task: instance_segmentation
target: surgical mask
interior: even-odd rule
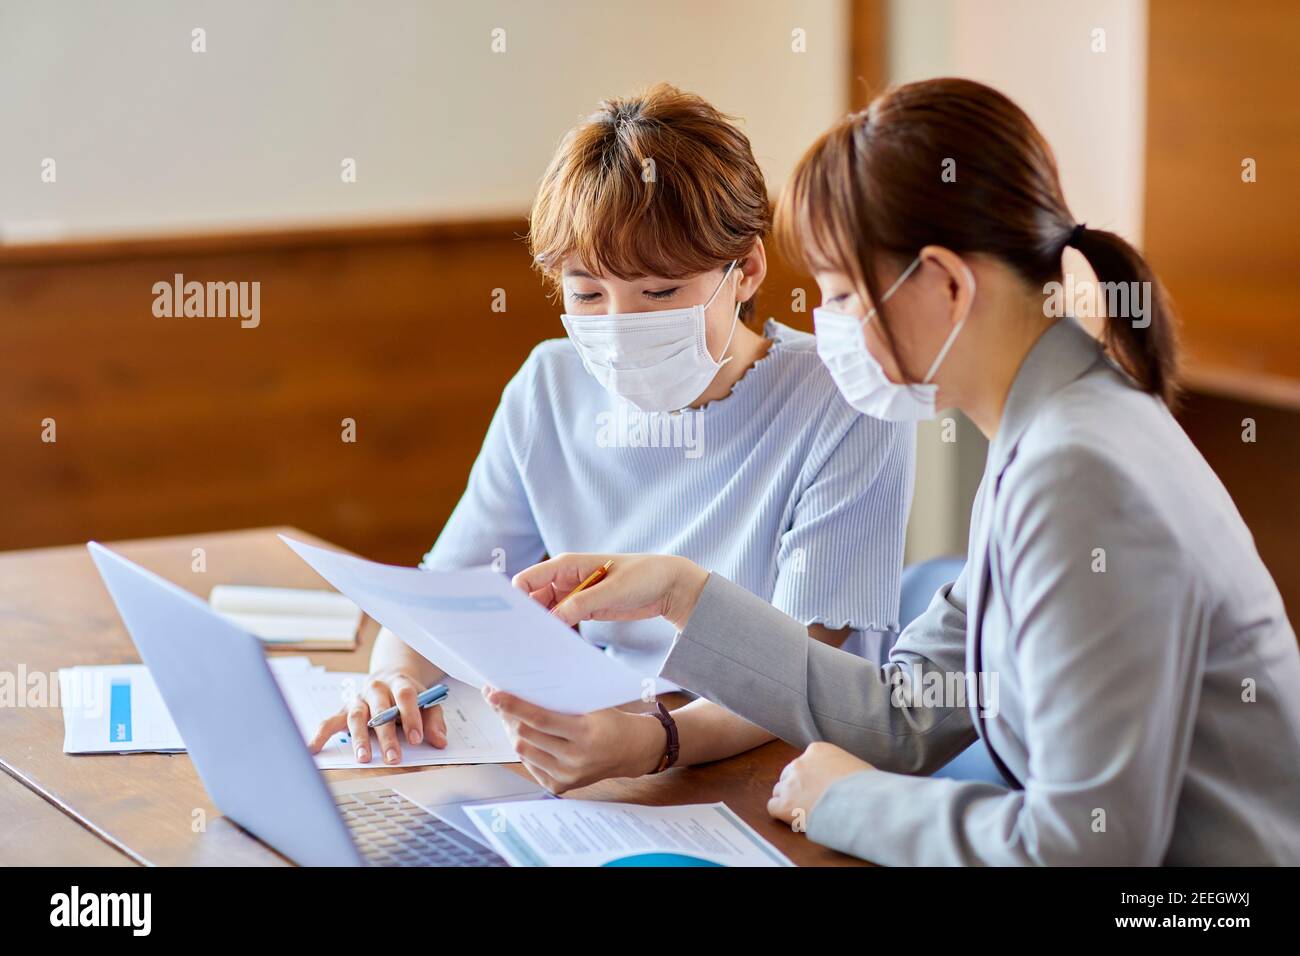
[[[715,291],[703,305],[658,311],[591,316],[561,315],[561,319],[588,372],[607,390],[645,411],[675,411],[685,407],[700,396],[731,357],[726,355],[735,333],[741,305],[737,300],[731,330],[720,361],[715,361],[707,348],[705,313],[734,270],[738,260],[733,260]]]
[[[966,273],[971,295],[965,314],[955,325],[920,384],[892,382],[867,348],[864,335],[866,324],[878,313],[873,307],[863,319],[822,308],[815,309],[813,315],[818,353],[846,401],[858,411],[876,418],[893,421],[915,421],[933,419],[936,413],[937,387],[932,381],[968,317],[975,290],[974,275],[967,268]],[[881,297],[881,303],[887,301],[923,260],[918,256]]]

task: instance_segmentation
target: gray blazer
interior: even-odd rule
[[[1231,499],[1161,401],[1132,387],[1075,321],[1063,318],[1037,341],[1014,380],[975,504],[967,563],[957,581],[940,589],[927,611],[903,632],[883,667],[809,639],[805,626],[715,574],[661,669],[663,675],[798,745],[825,739],[877,767],[835,783],[807,814],[810,839],[882,864],[1300,864],[1300,653],[1280,597]],[[924,777],[975,740],[979,733],[1012,777],[1007,787]],[[978,636],[984,674],[972,681]],[[969,689],[983,682],[982,709]]]

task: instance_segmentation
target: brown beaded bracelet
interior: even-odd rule
[[[679,751],[679,741],[677,725],[670,713],[662,703],[656,702],[657,710],[649,714],[660,721],[667,735],[667,745],[663,756],[658,766],[652,773],[660,773],[674,765],[678,759]]]

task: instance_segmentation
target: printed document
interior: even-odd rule
[[[280,537],[330,584],[433,663],[457,679],[480,689],[486,683],[547,709],[572,714],[585,713],[652,697],[673,688],[653,675],[641,674],[590,644],[496,572],[486,568],[445,572],[383,565]]]
[[[698,866],[770,867],[795,865],[722,803],[678,806],[655,806],[563,799],[481,804],[466,808],[470,819],[493,847],[514,866],[544,867],[651,866],[657,867]]]

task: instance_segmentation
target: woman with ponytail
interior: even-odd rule
[[[814,313],[819,352],[847,401],[865,415],[905,421],[931,417],[937,407],[958,407],[991,439],[986,469],[975,503],[967,564],[877,664],[810,640],[805,627],[726,579],[677,556],[562,555],[519,574],[517,583],[548,605],[612,556],[611,573],[555,611],[567,622],[662,615],[680,630],[661,674],[807,750],[783,772],[768,809],[820,843],[886,864],[1300,864],[1300,653],[1280,597],[1230,497],[1169,412],[1177,387],[1176,334],[1166,296],[1140,254],[1119,235],[1078,224],[1064,200],[1052,152],[1027,116],[1006,97],[979,83],[945,78],[899,87],[828,131],[802,159],[781,202],[777,228],[817,277],[824,305]],[[1095,270],[1108,311],[1099,340],[1058,308],[1063,252],[1076,247]],[[985,744],[1006,785],[925,777],[977,738]]]

